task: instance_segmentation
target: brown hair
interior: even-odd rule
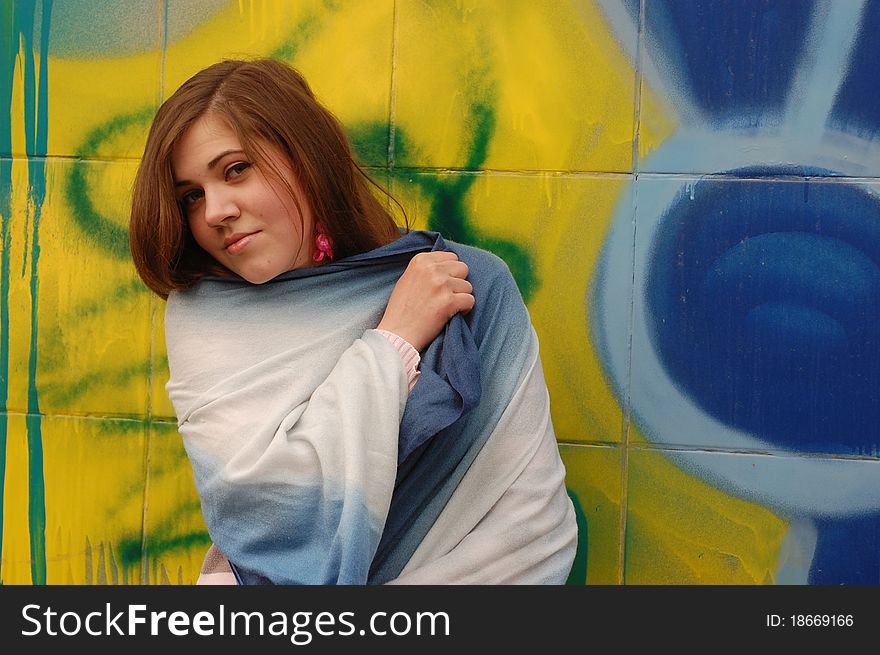
[[[191,77],[160,107],[150,129],[143,157],[135,178],[129,233],[130,247],[136,270],[146,285],[164,299],[171,290],[190,287],[207,274],[234,275],[208,255],[194,240],[175,194],[171,162],[174,145],[197,119],[210,112],[225,119],[238,137],[246,153],[271,176],[283,179],[267,158],[266,145],[275,146],[286,155],[316,219],[333,241],[334,256],[338,259],[369,250],[394,241],[400,234],[394,219],[368,187],[373,185],[399,205],[361,169],[354,159],[340,122],[317,101],[304,78],[288,65],[271,59],[248,61],[226,60],[208,67]]]

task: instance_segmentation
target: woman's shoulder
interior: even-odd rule
[[[500,256],[478,247],[447,241],[445,245],[469,266],[468,280],[472,283],[478,308],[470,318],[475,327],[484,324],[488,326],[498,326],[498,319],[510,329],[520,325],[523,329],[530,325],[530,319],[522,296],[508,265]]]
[[[175,289],[170,291],[166,300],[165,307],[166,318],[169,314],[174,315],[180,312],[185,312],[191,310],[193,306],[198,304],[198,302],[203,295],[201,292],[203,283],[200,280],[193,285],[184,289]]]
[[[233,299],[233,294],[222,292],[228,289],[229,285],[218,284],[213,278],[204,278],[187,288],[170,291],[165,304],[165,320],[166,330],[173,324],[184,324],[196,322],[200,319],[215,320],[229,309],[228,305]]]
[[[502,258],[490,251],[474,246],[446,240],[447,247],[458,255],[461,261],[465,262],[470,269],[468,278],[474,286],[498,287],[518,290],[515,281],[507,264]]]

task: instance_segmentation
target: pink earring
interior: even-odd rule
[[[317,233],[315,237],[316,250],[313,255],[313,261],[318,262],[323,261],[326,257],[329,261],[333,259],[332,243],[329,236],[324,232],[323,227],[319,222],[316,226]]]

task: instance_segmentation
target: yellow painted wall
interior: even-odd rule
[[[208,542],[189,468],[163,386],[167,374],[162,331],[163,305],[140,285],[126,252],[127,202],[152,111],[188,76],[223,57],[277,56],[295,65],[347,127],[366,166],[405,205],[416,227],[437,229],[519,259],[515,270],[539,335],[557,434],[568,473],[567,481],[587,527],[575,583],[773,583],[787,522],[771,510],[683,471],[644,438],[609,382],[592,337],[590,299],[602,250],[616,208],[629,201],[639,156],[648,156],[676,131],[676,117],[665,100],[637,73],[625,35],[616,32],[599,4],[590,0],[548,2],[452,0],[246,0],[191,2],[120,2],[109,19],[94,20],[90,3],[55,4],[45,51],[38,44],[50,3],[18,3],[5,19],[12,108],[5,125],[12,151],[0,153],[9,172],[9,203],[3,217],[4,299],[8,309],[0,337],[9,350],[5,383],[1,578],[4,584],[192,584]],[[45,154],[27,141],[34,130],[46,140]],[[20,38],[29,27],[36,36],[31,44]],[[40,106],[49,111],[40,132]],[[441,198],[455,209],[444,216]]]

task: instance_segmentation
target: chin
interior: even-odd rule
[[[281,274],[281,271],[239,271],[238,275],[251,284],[259,285],[269,281]]]

